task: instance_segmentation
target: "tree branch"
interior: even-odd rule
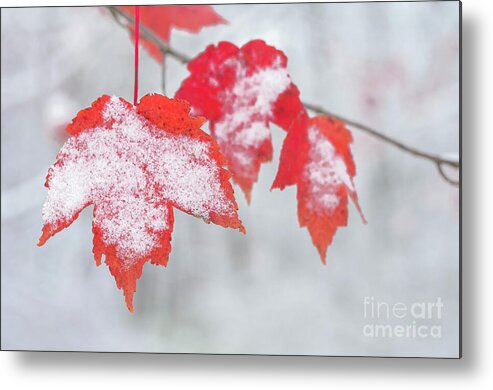
[[[355,121],[330,112],[318,106],[308,103],[303,103],[305,108],[321,114],[333,117],[342,121],[348,125],[362,131],[375,137],[402,150],[403,151],[420,158],[426,159],[436,164],[440,172],[444,171],[441,166],[446,165],[453,168],[460,169],[460,161],[429,153],[407,145],[400,141],[394,139],[368,126]]]
[[[356,129],[368,134],[413,156],[433,162],[436,166],[442,178],[449,183],[455,186],[459,186],[461,181],[452,179],[444,172],[444,165],[459,170],[460,168],[460,159],[456,160],[429,153],[414,147],[409,146],[381,132],[366,125],[331,112],[319,106],[310,103],[302,102],[305,108],[316,113],[336,118],[344,122],[348,125]],[[151,41],[159,48],[164,56],[167,54],[174,58],[183,64],[190,62],[191,58],[184,54],[173,49],[165,42],[145,26],[140,25],[140,33],[142,37]],[[123,12],[114,6],[106,6],[117,23],[122,27],[129,28],[136,24],[133,17]]]

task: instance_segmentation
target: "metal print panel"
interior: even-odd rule
[[[459,1],[361,3],[3,8],[1,14],[1,345],[5,350],[414,357],[460,358],[460,87],[461,11]]]

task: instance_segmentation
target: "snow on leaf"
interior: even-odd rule
[[[346,129],[341,121],[324,116],[318,116],[310,119],[306,115],[297,119],[289,131],[282,148],[278,172],[272,188],[284,189],[287,185],[297,185],[298,213],[298,219],[301,227],[307,227],[324,265],[326,261],[326,252],[338,228],[347,225],[348,215],[348,196],[352,199],[364,223],[367,223],[360,208],[353,180],[356,172],[350,149],[352,138],[351,133]]]
[[[252,187],[257,180],[261,163],[270,161],[272,157],[272,145],[269,124],[271,122],[287,130],[294,119],[305,111],[299,99],[299,91],[292,82],[286,68],[287,58],[284,53],[260,40],[253,40],[239,48],[230,42],[221,42],[216,46],[211,45],[202,53],[188,64],[190,75],[182,84],[175,97],[188,100],[197,114],[206,116],[210,121],[211,133],[218,143],[227,159],[234,180],[242,189],[249,201]]]
[[[140,17],[141,23],[165,42],[169,42],[172,29],[175,28],[192,33],[197,33],[204,27],[227,23],[227,21],[217,14],[211,6],[207,5],[164,5],[160,6],[140,6]],[[162,53],[158,46],[152,41],[142,37],[142,41],[143,45],[156,60],[162,63]],[[118,8],[129,15],[135,17],[135,6],[119,6]],[[130,31],[132,35],[134,31],[132,26]]]
[[[199,128],[205,119],[190,117],[187,102],[167,98],[161,95],[146,95],[135,107],[121,98],[104,95],[95,101],[90,108],[80,111],[67,130],[71,136],[59,152],[55,163],[49,170],[46,182],[48,193],[42,212],[44,223],[43,232],[38,245],[43,245],[50,237],[71,224],[85,207],[94,204],[93,232],[93,250],[96,263],[100,265],[103,254],[118,287],[123,290],[129,310],[133,311],[132,302],[137,280],[141,275],[143,264],[149,260],[153,264],[166,266],[171,248],[170,240],[173,227],[173,207],[217,225],[244,230],[238,215],[229,172],[222,168],[224,160],[215,141]]]

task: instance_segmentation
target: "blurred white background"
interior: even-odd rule
[[[369,224],[364,226],[351,205],[349,227],[339,230],[328,253],[328,265],[323,268],[307,231],[297,226],[295,189],[268,192],[276,171],[284,132],[273,127],[275,156],[273,162],[262,167],[259,183],[254,187],[251,206],[247,206],[239,189],[235,189],[247,235],[212,226],[177,211],[169,267],[145,266],[134,301],[136,312],[131,316],[106,266],[96,267],[92,258],[91,209],[85,210],[74,224],[40,248],[35,247],[42,227],[41,208],[46,191],[43,186],[45,174],[61,145],[59,127],[103,93],[114,94],[131,100],[133,80],[133,48],[127,32],[117,25],[103,8],[2,9],[1,141],[2,237],[2,349],[13,349],[349,355],[421,356],[458,356],[459,191],[442,180],[431,163],[411,157],[354,129],[353,153],[357,166],[356,187]],[[227,5],[214,7],[231,24],[206,28],[197,36],[173,30],[171,45],[193,57],[210,44],[226,39],[240,45],[259,37],[287,53],[290,73],[305,100],[382,130],[396,138],[433,153],[459,153],[459,11],[457,2],[271,5]],[[364,296],[387,302],[445,301],[442,339],[373,339],[362,336]],[[142,50],[139,93],[160,92],[160,66]],[[169,58],[167,75],[169,92],[174,92],[188,73],[185,67]]]

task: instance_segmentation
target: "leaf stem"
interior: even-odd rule
[[[165,95],[166,95],[166,53],[162,52],[161,75],[161,86],[162,94]]]
[[[138,79],[139,57],[139,39],[140,35],[139,31],[140,23],[140,6],[135,6],[135,30],[134,53],[134,95],[133,102],[135,107],[137,105],[138,97]]]

